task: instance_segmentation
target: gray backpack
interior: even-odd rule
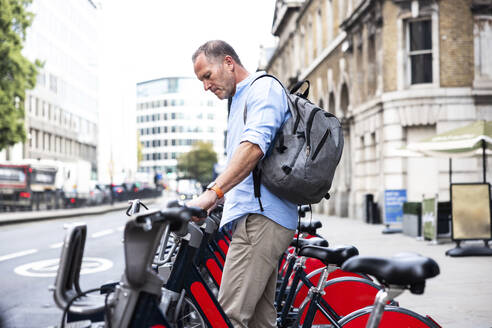
[[[254,190],[255,196],[258,200],[262,211],[260,184],[262,184],[277,196],[298,205],[318,203],[324,197],[329,198],[328,192],[331,186],[335,171],[341,157],[344,143],[341,125],[338,119],[332,114],[318,107],[306,99],[309,91],[309,81],[300,81],[294,87],[289,93],[278,79],[271,75],[265,74],[256,78],[251,84],[260,78],[269,77],[273,78],[281,84],[287,95],[291,116],[278,131],[264,159],[259,162],[253,171]],[[306,82],[308,86],[307,90],[302,94],[295,92]],[[245,105],[244,114],[244,123],[247,119],[247,109]]]

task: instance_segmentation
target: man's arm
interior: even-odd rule
[[[218,176],[215,181],[219,188],[225,193],[227,192],[246,178],[254,168],[258,162],[263,157],[263,153],[259,146],[250,142],[245,141],[238,146],[224,172]],[[213,207],[216,203],[218,199],[217,194],[212,190],[207,190],[198,197],[199,198],[194,199],[187,203],[188,206],[196,206],[207,210]]]

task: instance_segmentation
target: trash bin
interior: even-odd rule
[[[372,194],[366,194],[364,199],[365,217],[366,223],[373,224],[375,224],[380,223],[379,214],[379,209],[376,202],[374,202],[374,195]]]
[[[437,230],[438,236],[442,238],[443,237],[451,237],[451,205],[449,201],[447,202],[438,202],[438,209]]]
[[[415,237],[420,237],[422,233],[421,230],[422,210],[422,206],[420,202],[405,202],[403,205],[403,219],[402,228],[403,234],[408,236]]]

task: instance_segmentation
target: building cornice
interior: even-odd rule
[[[300,80],[306,79],[330,54],[344,41],[347,35],[347,33],[343,31],[323,50],[323,51],[305,70],[301,72],[299,79]]]
[[[280,31],[288,17],[288,13],[291,11],[297,11],[302,5],[304,1],[300,0],[277,0],[282,2],[282,5],[276,8],[273,21],[272,28],[272,34],[275,36],[280,36]]]
[[[364,15],[371,6],[374,1],[375,0],[363,0],[357,7],[348,18],[347,18],[341,23],[340,28],[346,31],[350,31]]]

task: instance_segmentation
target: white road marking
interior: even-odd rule
[[[23,251],[22,251],[6,255],[2,256],[0,256],[0,262],[3,261],[27,255],[32,254],[38,252],[38,250],[36,249],[31,249]]]
[[[57,273],[59,264],[59,260],[57,257],[56,259],[44,260],[30,263],[19,266],[14,269],[14,272],[19,275],[33,277],[55,277]],[[81,275],[94,273],[108,270],[113,266],[113,262],[107,259],[101,258],[93,258],[89,257],[83,259],[82,265],[80,273]]]
[[[126,226],[121,226],[117,228],[117,231],[123,231],[125,227]]]
[[[63,246],[63,242],[59,242],[61,243],[56,243],[49,246],[49,248],[50,248],[54,249],[59,248]]]
[[[106,230],[102,230],[104,231],[97,232],[91,235],[92,238],[96,238],[111,234],[115,231],[112,229],[108,229]]]

